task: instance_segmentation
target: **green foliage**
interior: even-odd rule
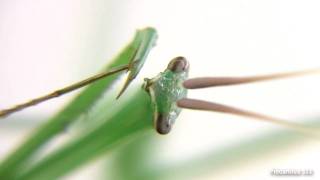
[[[11,180],[58,179],[93,160],[113,150],[118,149],[114,157],[112,179],[127,180],[131,179],[137,180],[190,179],[209,172],[217,173],[222,170],[239,167],[251,161],[255,161],[280,150],[292,147],[295,143],[304,142],[306,138],[293,132],[283,131],[275,132],[235,144],[229,147],[223,147],[218,150],[182,162],[166,164],[153,161],[159,151],[153,151],[159,142],[152,127],[153,114],[149,95],[141,89],[134,92],[132,96],[125,96],[129,99],[115,101],[119,109],[111,108],[105,104],[112,105],[113,99],[101,97],[119,76],[113,75],[90,85],[86,88],[60,112],[40,127],[6,159],[0,164],[0,179]],[[126,83],[131,82],[139,71],[156,39],[156,32],[151,27],[137,31],[133,40],[104,70],[130,63],[135,62]],[[39,159],[37,156],[42,147],[63,131],[67,126],[75,124],[82,114],[93,108],[98,100],[106,101],[101,104],[103,111],[93,111],[95,120],[89,118],[86,123],[95,124],[90,128],[82,129],[78,135],[52,152]],[[319,125],[317,116],[311,123],[315,126]]]
[[[101,155],[102,155],[116,146],[134,138],[146,131],[143,131],[152,129],[152,110],[150,106],[150,99],[145,91],[139,90],[127,102],[123,103],[121,110],[116,113],[107,121],[89,133],[69,143],[57,151],[49,155],[44,159],[39,162],[33,167],[30,168],[19,177],[16,179],[55,179],[71,171],[90,160]]]
[[[39,150],[55,136],[63,131],[68,126],[75,122],[83,113],[88,111],[109,87],[114,83],[118,76],[117,75],[113,75],[90,85],[86,88],[60,112],[39,128],[6,159],[2,163],[0,166],[0,179],[12,179],[18,174],[16,173],[22,171],[29,166],[30,162]],[[146,29],[138,30],[133,40],[104,70],[105,71],[120,65],[129,64],[137,51],[145,53],[140,53],[137,59],[144,62],[150,49],[144,49],[146,48],[150,48],[154,45],[157,34],[155,30],[151,28],[144,28]],[[124,130],[127,128],[124,126],[122,131],[115,132],[110,130],[108,133],[111,139],[108,141],[117,141],[113,138],[121,137],[131,130]],[[146,118],[142,118],[141,121],[148,119],[146,113]],[[111,125],[117,122],[115,121],[110,121]],[[144,47],[140,45],[144,43]],[[108,130],[109,125],[106,125]]]

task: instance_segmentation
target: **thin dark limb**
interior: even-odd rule
[[[135,60],[135,59],[137,55],[138,50],[136,50],[131,59],[132,59],[129,65],[128,66],[129,75],[128,76],[125,82],[125,84],[124,84],[116,98],[116,99],[120,99],[119,98],[124,92],[128,87],[131,82],[132,82],[136,75],[136,74],[133,73],[137,73],[139,72],[135,72],[134,65],[135,67],[135,64],[139,61]]]
[[[109,71],[98,74],[86,79],[63,88],[55,91],[46,95],[36,98],[26,102],[7,109],[0,110],[0,118],[4,117],[21,110],[31,106],[36,105],[47,100],[58,97],[65,94],[94,82],[110,75],[123,71],[128,69],[128,65],[122,65],[124,66],[117,67]]]
[[[137,58],[139,51],[140,47],[141,49],[142,42],[139,42],[138,48],[133,54],[131,58],[131,60],[128,66],[128,71],[129,73],[125,82],[125,83],[116,98],[116,99],[120,99],[119,98],[124,92],[128,87],[129,85],[134,79],[137,75],[139,73],[140,69],[137,69],[137,64],[139,64],[139,58],[138,60]],[[144,63],[145,62],[140,62],[140,63]]]
[[[178,101],[177,104],[179,107],[183,108],[199,110],[210,111],[224,113],[251,118],[269,122],[289,128],[307,135],[311,135],[318,138],[320,137],[320,134],[317,132],[319,129],[312,127],[299,124],[280,119],[265,115],[233,107],[221,104],[200,100],[185,98]]]
[[[317,73],[320,73],[320,69],[318,68],[316,69],[308,70],[292,72],[284,73],[273,74],[256,76],[240,77],[207,77],[193,78],[186,80],[183,84],[185,88],[190,89],[206,88],[207,87],[221,86],[234,85],[248,83],[263,81],[279,79],[299,76]]]

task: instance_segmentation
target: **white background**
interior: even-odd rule
[[[190,76],[238,76],[270,73],[320,67],[320,22],[320,1],[274,0],[264,1],[260,0],[188,1],[184,0],[160,1],[105,1],[101,0],[89,1],[62,0],[58,1],[30,0],[0,0],[0,108],[4,108],[48,92],[91,75],[95,73],[129,41],[136,29],[151,26],[158,30],[159,39],[137,81],[140,81],[145,77],[152,77],[164,69],[171,58],[180,55],[184,56],[190,61],[191,69]],[[294,121],[302,121],[304,117],[320,115],[320,75],[265,83],[222,88],[190,91],[190,97],[209,100],[236,106]],[[166,148],[162,150],[164,156],[172,160],[190,157],[237,143],[274,130],[282,130],[278,126],[242,118],[214,113],[198,112],[185,110],[178,119],[171,134],[161,138],[167,138]],[[318,179],[320,157],[318,153],[320,149],[319,143],[313,141],[300,144],[278,152],[276,155],[261,159],[236,169],[228,169],[227,173],[207,174],[200,178],[273,179],[269,174],[273,168],[285,169],[294,168],[304,169],[309,168],[315,171],[313,178]],[[33,128],[59,109],[72,95],[63,97],[26,110],[0,122],[0,160]],[[92,170],[82,174],[92,176]],[[69,179],[80,176],[76,174]]]

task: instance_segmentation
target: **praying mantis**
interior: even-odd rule
[[[320,69],[314,69],[294,72],[255,76],[245,77],[207,77],[189,78],[190,63],[192,66],[192,60],[188,61],[185,57],[179,56],[172,59],[168,64],[167,68],[156,76],[150,79],[146,78],[142,87],[143,93],[138,93],[138,96],[131,101],[138,100],[143,96],[140,106],[128,105],[118,114],[119,118],[110,119],[110,122],[103,123],[93,131],[78,139],[72,144],[62,149],[51,156],[52,158],[45,159],[29,171],[21,175],[21,179],[25,179],[25,176],[30,177],[48,173],[50,178],[59,176],[74,168],[79,164],[94,157],[97,154],[104,152],[101,148],[107,151],[109,146],[118,141],[126,139],[127,135],[122,133],[123,123],[128,127],[128,134],[133,134],[143,129],[149,122],[141,122],[140,119],[147,120],[149,117],[148,111],[151,111],[154,130],[160,134],[167,134],[171,132],[175,121],[179,116],[182,109],[189,109],[211,111],[243,116],[253,119],[262,120],[266,121],[286,127],[308,136],[318,138],[319,136],[315,128],[254,112],[221,104],[200,100],[194,99],[187,97],[187,92],[192,89],[205,88],[219,86],[227,86],[258,82],[298,76],[319,73]],[[118,99],[125,93],[127,88],[136,78],[146,61],[148,53],[155,44],[157,37],[156,29],[150,28],[145,28],[137,31],[134,39],[124,51],[116,60],[124,60],[115,64],[102,72],[78,82],[52,92],[48,94],[0,111],[0,119],[24,109],[63,95],[85,86],[89,85],[88,90],[95,83],[100,83],[124,72],[128,74],[125,82],[118,95],[113,98]],[[78,118],[78,115],[73,113],[76,108],[67,106],[66,110],[57,115],[45,124],[28,139],[14,152],[0,164],[0,178],[9,179],[16,176],[16,172],[30,159],[40,147],[62,131],[64,127]],[[87,103],[83,97],[84,93],[82,93],[70,105],[76,105],[81,104],[78,102]],[[51,167],[57,169],[65,158],[64,166],[61,171],[55,170],[53,176]],[[82,147],[86,147],[85,151],[89,152],[85,158],[77,158],[82,156]],[[137,110],[147,118],[133,117]],[[129,111],[130,118],[122,116],[125,111]],[[69,158],[81,161],[78,163],[72,163]],[[67,112],[70,112],[71,117],[63,115]],[[85,110],[85,108],[81,106],[81,111]],[[40,168],[47,168],[45,172]],[[95,98],[100,97],[96,94]],[[73,152],[69,154],[64,152]],[[64,156],[68,156],[67,160]]]
[[[178,56],[170,61],[167,68],[157,76],[151,79],[145,78],[143,89],[148,92],[152,101],[153,111],[153,122],[155,130],[161,134],[168,134],[170,131],[176,119],[183,108],[188,109],[211,111],[232,114],[262,120],[268,121],[272,123],[288,127],[302,133],[315,136],[319,136],[319,135],[314,128],[294,123],[262,114],[249,111],[221,104],[194,99],[187,98],[187,90],[220,86],[226,86],[243,84],[286,78],[311,74],[319,73],[320,69],[315,69],[292,72],[244,77],[206,77],[192,78],[188,79],[189,63],[184,57]],[[125,91],[129,85],[136,77],[142,68],[145,61],[146,57],[141,58],[141,56],[146,56],[147,52],[146,52],[146,46],[153,46],[153,43],[143,43],[144,41],[138,43],[139,48],[136,50],[131,58],[130,63],[116,67],[108,71],[98,74],[48,94],[4,110],[0,110],[0,118],[2,118],[16,112],[56,97],[60,96],[109,76],[124,71],[128,71],[128,76],[126,81],[120,92],[116,98],[118,99]]]

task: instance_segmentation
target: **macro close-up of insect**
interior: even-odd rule
[[[201,100],[187,98],[187,89],[192,89],[205,88],[219,86],[226,86],[243,84],[299,76],[316,73],[320,73],[320,69],[305,70],[294,72],[255,76],[245,77],[212,77],[190,78],[188,77],[190,65],[186,58],[180,56],[171,60],[165,70],[155,77],[151,79],[145,78],[142,89],[149,94],[150,102],[149,107],[152,107],[153,119],[153,128],[160,134],[168,134],[171,130],[174,123],[183,108],[210,111],[232,114],[259,120],[264,120],[279,125],[281,125],[308,136],[315,138],[320,138],[318,128],[310,127],[301,124],[297,124],[269,116],[229,106]],[[136,77],[143,65],[148,53],[148,49],[152,48],[157,37],[155,29],[151,28],[145,28],[136,32],[136,37],[142,37],[140,42],[138,42],[138,49],[134,51],[129,63],[123,65],[81,81],[43,96],[28,101],[10,108],[6,109],[0,111],[0,117],[4,117],[16,112],[48,100],[62,95],[104,78],[116,73],[123,71],[128,71],[128,77],[124,86],[116,98],[119,99],[129,85]]]
[[[320,73],[320,69],[305,70],[296,72],[273,74],[248,77],[208,77],[188,79],[189,69],[189,62],[183,57],[179,56],[170,61],[166,69],[157,76],[151,79],[145,78],[144,90],[147,91],[150,96],[153,108],[154,126],[157,132],[161,134],[165,134],[169,133],[182,108],[194,109],[220,112],[234,114],[259,119],[266,120],[280,125],[284,125],[304,133],[317,134],[316,129],[310,127],[310,132],[308,132],[308,127],[280,120],[275,118],[260,114],[227,106],[220,104],[197,100],[187,98],[187,89],[191,89],[204,88],[218,86],[226,86],[250,83],[261,81],[266,81],[276,79],[286,78],[311,74],[316,73]],[[139,49],[134,52],[129,64],[117,67],[109,71],[102,73],[81,81],[72,85],[55,91],[46,95],[15,106],[11,108],[0,110],[0,117],[4,117],[12,113],[37,104],[52,98],[60,96],[64,94],[82,87],[100,79],[122,71],[129,71],[128,77],[124,86],[116,98],[119,98],[131,82],[137,75],[142,67],[147,55],[146,51],[142,54]],[[137,36],[145,32],[151,34],[157,34],[153,28],[147,28],[137,32]],[[145,49],[143,42],[139,42],[139,46],[141,49]],[[150,41],[149,47],[153,46],[154,41],[156,37]]]
[[[306,39],[306,32],[312,28],[302,19],[298,20],[294,13],[288,10],[292,17],[286,15],[273,3],[232,2],[232,3],[205,2],[199,3],[177,1],[170,7],[164,3],[141,2],[136,4],[98,1],[92,4],[83,3],[78,7],[71,4],[40,4],[43,9],[33,12],[33,5],[24,6],[7,2],[0,20],[5,28],[0,33],[1,62],[0,119],[1,136],[0,161],[0,179],[8,180],[61,179],[117,179],[121,180],[196,179],[273,179],[281,176],[292,178],[317,178],[317,165],[320,135],[318,97],[320,66],[317,55],[318,44],[316,35],[317,25]],[[272,13],[258,9],[267,4]],[[57,9],[66,8],[63,15],[59,16]],[[169,11],[165,16],[160,9]],[[178,8],[182,3],[187,9]],[[40,21],[49,24],[41,26]],[[293,10],[301,5],[296,3]],[[37,24],[32,26],[23,22]]]

